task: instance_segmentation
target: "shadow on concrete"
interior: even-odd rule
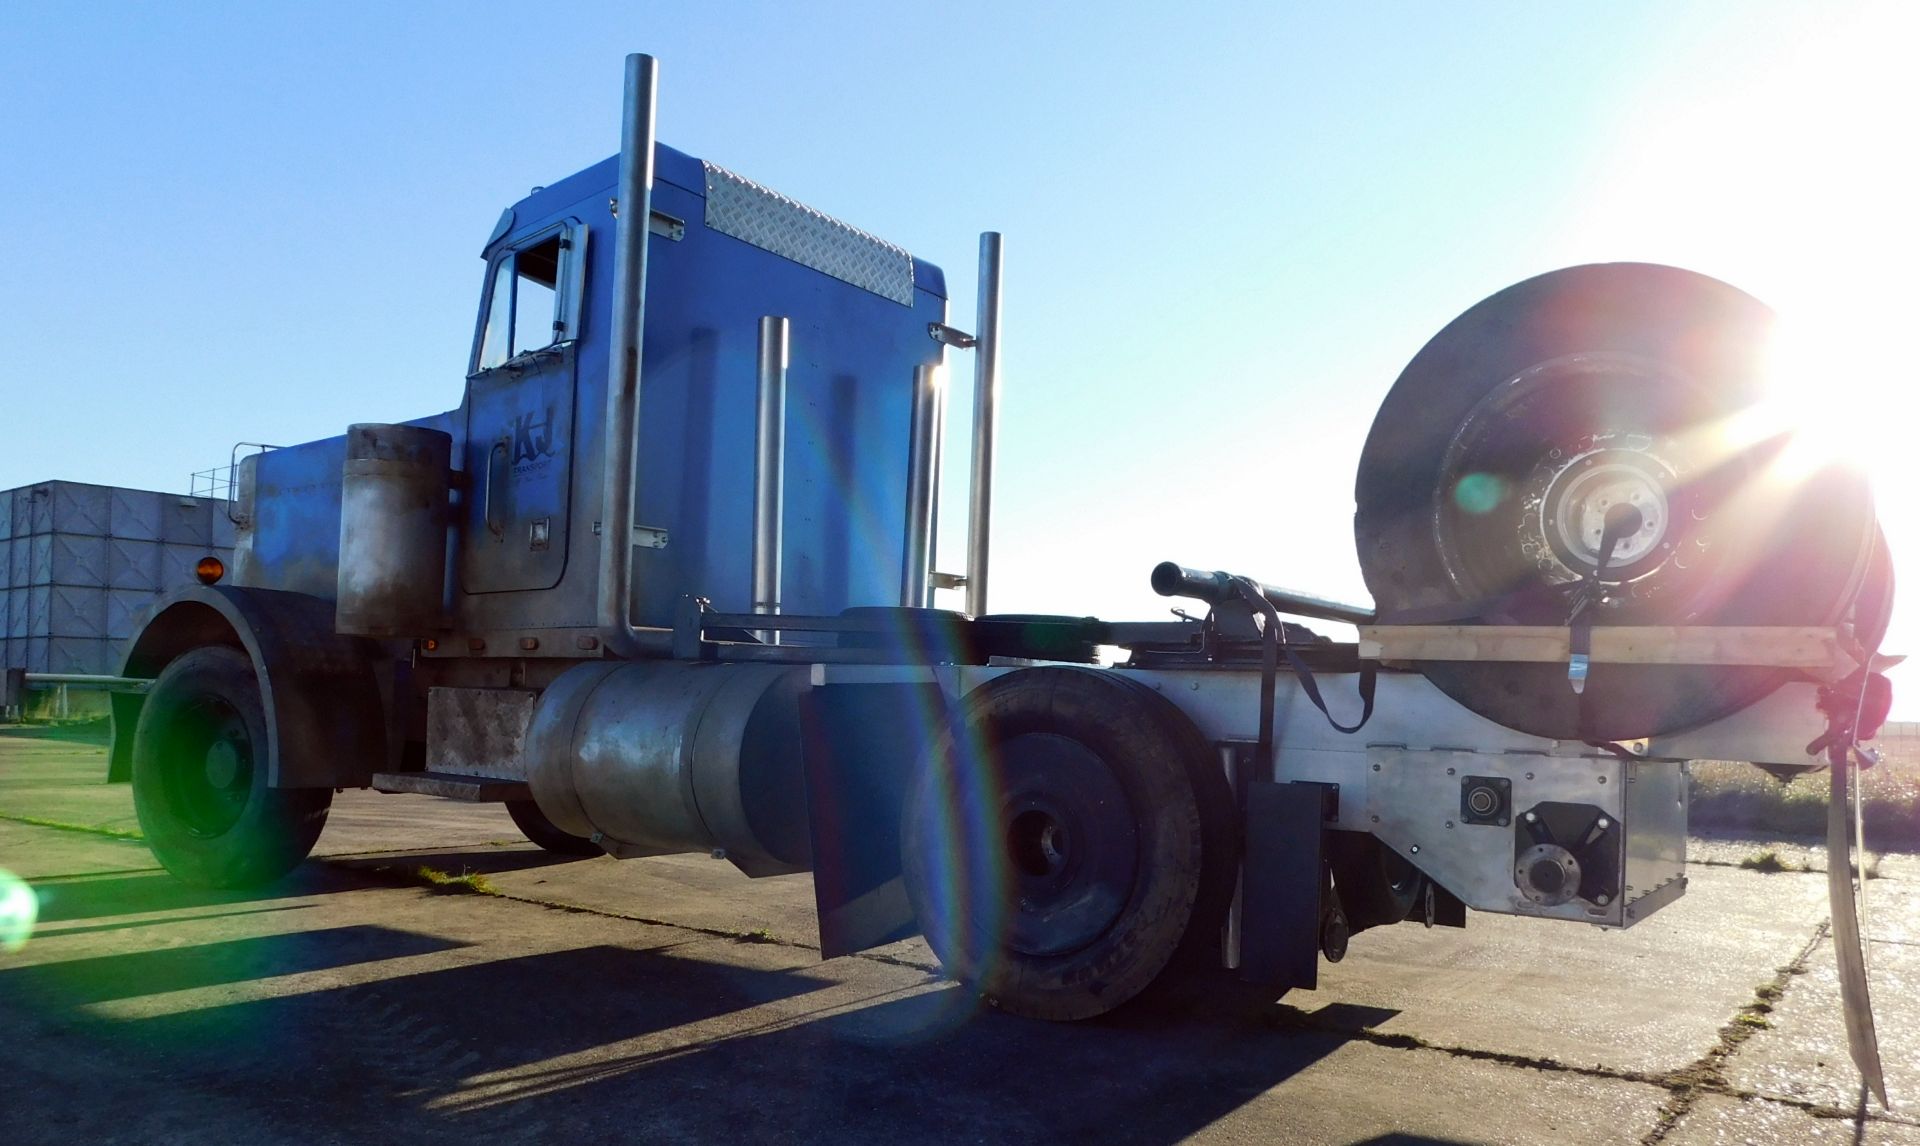
[[[47,938],[144,928],[164,928],[168,926],[218,919],[301,910],[314,906],[305,902],[280,905],[238,909],[229,911],[201,911],[186,915],[171,915],[158,918],[94,924],[78,924],[66,926],[36,926],[33,933],[37,937]]]
[[[265,888],[238,890],[199,889],[187,886],[162,869],[119,875],[59,877],[29,881],[39,900],[39,919],[41,924],[129,914],[262,902],[349,890],[366,886],[364,880],[317,864],[303,865],[286,878]]]
[[[349,869],[377,872],[384,868],[411,871],[423,866],[457,875],[466,872],[488,875],[574,863],[597,862],[605,857],[585,857],[557,855],[533,848],[506,848],[490,846],[479,846],[467,849],[412,852],[386,852],[370,854],[349,854],[325,857],[324,863]]]
[[[965,991],[926,980],[873,988],[864,998],[802,969],[766,969],[702,959],[712,940],[664,950],[592,947],[436,969],[381,981],[95,1026],[93,1034],[126,1048],[167,1048],[164,1067],[183,1087],[243,1094],[249,1108],[344,1136],[456,1141],[616,1140],[673,1141],[1178,1141],[1216,1122],[1347,1043],[1340,1032],[1269,1029],[1258,1015],[1210,1016],[1151,1024],[1061,1025],[984,1013]],[[153,991],[152,963],[114,969]],[[353,1094],[352,1102],[325,1105],[323,1121],[310,1121],[330,1094]],[[815,1007],[804,996],[829,990]]]
[[[81,958],[0,969],[0,997],[30,998],[62,1008],[174,991],[235,983],[453,949],[466,943],[374,925],[348,926]]]

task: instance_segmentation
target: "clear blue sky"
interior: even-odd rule
[[[1161,558],[1239,570],[1334,595],[1361,595],[1350,534],[1352,468],[1377,401],[1418,346],[1460,310],[1506,283],[1577,261],[1639,259],[1677,263],[1727,279],[1776,304],[1830,349],[1809,415],[1840,415],[1876,470],[1895,555],[1920,561],[1920,516],[1910,507],[1911,327],[1920,307],[1914,171],[1917,24],[1908,5],[1843,3],[1050,5],[766,4],[44,5],[0,5],[0,313],[12,351],[0,377],[0,489],[50,477],[176,490],[243,439],[287,443],[338,433],[348,422],[413,417],[458,403],[486,237],[503,205],[616,150],[621,55],[644,49],[662,60],[661,138],[902,244],[947,269],[957,325],[971,324],[976,232],[1007,234],[1004,433],[996,534],[996,609],[1162,616],[1145,574]],[[941,566],[959,565],[965,493],[953,466]],[[1908,594],[1891,643],[1920,651],[1919,594]],[[969,402],[962,359],[954,411]]]

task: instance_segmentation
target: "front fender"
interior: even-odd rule
[[[334,602],[304,594],[268,589],[215,585],[189,587],[166,595],[152,607],[148,620],[128,647],[121,676],[154,678],[175,658],[194,648],[216,643],[242,649],[254,664],[269,727],[268,783],[274,787],[362,787],[370,783],[372,773],[387,766],[387,721],[374,667],[384,656],[379,643],[334,632]],[[133,731],[144,696],[115,694],[109,781],[130,780]]]

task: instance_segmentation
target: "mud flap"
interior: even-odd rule
[[[1283,989],[1316,987],[1319,959],[1327,803],[1332,794],[1327,784],[1255,781],[1245,785],[1240,976],[1243,980]]]
[[[1827,864],[1832,931],[1850,1055],[1863,1081],[1885,1110],[1887,1099],[1869,992],[1864,943],[1859,927],[1848,837],[1848,762],[1844,760],[1830,764],[1830,792],[1827,838]]]
[[[851,684],[814,687],[802,701],[806,781],[816,900],[822,956],[829,959],[913,936],[919,932],[902,879],[900,830],[905,793],[932,732],[947,720],[945,700],[938,686],[929,684]]]

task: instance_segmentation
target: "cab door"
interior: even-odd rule
[[[535,233],[496,254],[490,264],[483,323],[468,381],[465,469],[470,476],[459,556],[461,586],[470,594],[547,589],[559,584],[566,566],[581,290],[585,263],[586,226],[569,220]]]

